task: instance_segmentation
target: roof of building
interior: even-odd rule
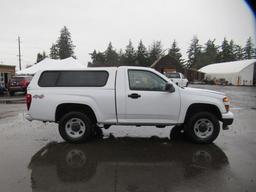
[[[83,68],[87,67],[85,66],[80,63],[75,59],[71,57],[61,60],[57,60],[48,58],[46,58],[38,63],[33,65],[30,67],[23,70],[17,72],[17,74],[34,74],[38,71],[43,70],[47,70],[60,69],[58,70],[73,69]]]
[[[198,70],[202,72],[206,73],[213,74],[223,74],[238,73],[248,66],[256,62],[256,59],[252,59],[248,60],[243,60],[237,61],[227,62],[212,64],[206,66],[200,69]]]

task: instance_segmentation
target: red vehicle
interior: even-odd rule
[[[16,93],[14,92],[24,92],[26,95],[27,89],[27,88],[29,84],[32,79],[32,76],[16,76],[12,77],[8,83],[8,91],[11,97],[12,96]]]

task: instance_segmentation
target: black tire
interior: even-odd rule
[[[10,96],[14,96],[15,92],[11,91],[9,93]]]
[[[103,137],[103,133],[102,128],[101,128],[96,125],[95,125],[93,129],[92,138],[93,139],[102,139]]]
[[[177,125],[172,128],[170,132],[170,139],[173,140],[177,140],[184,139],[184,126],[183,124],[181,125]]]
[[[187,122],[186,125],[185,133],[189,140],[190,140],[195,143],[202,144],[207,144],[211,143],[216,139],[219,134],[220,130],[220,126],[219,122],[217,118],[214,114],[207,112],[198,112],[190,117]],[[209,124],[211,124],[210,126],[208,125],[203,126],[202,129],[199,125],[200,129],[196,124],[201,122],[200,121],[200,120]],[[207,129],[208,135],[202,136],[203,135],[199,136],[197,135],[203,134],[207,134],[205,130],[204,132],[204,129]],[[202,130],[202,131],[200,130],[201,128]]]
[[[67,113],[60,119],[59,124],[59,132],[62,138],[66,141],[70,143],[81,143],[85,141],[89,140],[93,133],[93,127],[94,127],[91,120],[88,118],[86,114],[79,112],[73,111],[75,112],[71,112]],[[76,123],[76,127],[72,127],[74,126],[73,124],[70,128],[70,124],[72,119],[77,119],[75,120],[80,122],[73,122]],[[71,137],[71,133],[70,132],[74,131],[73,132],[75,135],[77,131],[78,136]],[[68,129],[71,130],[71,131],[66,130]],[[84,128],[84,131],[81,130]],[[77,130],[73,130],[74,129],[79,129]],[[81,123],[82,125],[82,126],[80,125]],[[79,132],[83,131],[82,132],[82,133]]]

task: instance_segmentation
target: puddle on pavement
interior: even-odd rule
[[[194,180],[199,179],[209,188],[217,186],[223,182],[223,176],[218,177],[216,174],[229,165],[228,160],[224,152],[214,144],[210,145],[193,145],[183,142],[174,142],[166,138],[159,138],[155,136],[150,138],[138,138],[124,137],[116,138],[112,136],[108,138],[90,142],[85,144],[74,145],[66,143],[50,143],[34,154],[29,164],[29,168],[31,171],[31,182],[32,190],[45,191],[67,191],[85,189],[89,189],[93,191],[134,191],[129,189],[136,189],[135,191],[168,191],[186,180]],[[210,184],[213,176],[214,174],[214,184]]]

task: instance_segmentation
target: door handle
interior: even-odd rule
[[[136,99],[142,96],[136,93],[133,93],[127,96],[133,99]]]

